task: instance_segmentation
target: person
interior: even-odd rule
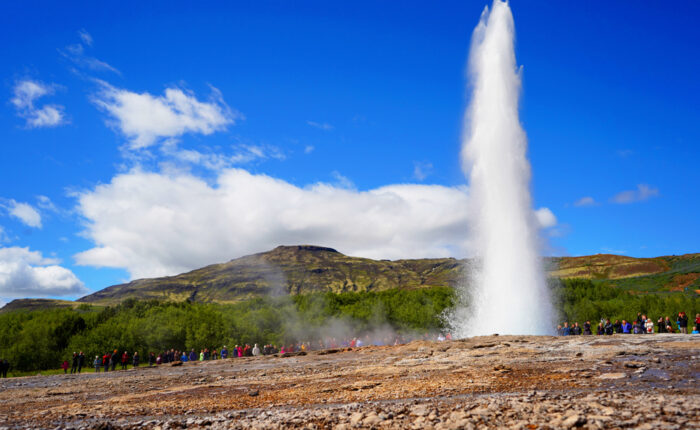
[[[132,363],[134,368],[137,368],[139,365],[140,358],[137,351],[135,351],[133,356]]]
[[[597,335],[603,335],[605,334],[605,330],[603,322],[600,322],[597,329]]]
[[[666,332],[669,333],[674,333],[675,331],[669,317],[667,316],[666,315],[664,322],[664,323],[666,327]]]
[[[7,374],[10,368],[10,363],[6,360],[8,359],[0,359],[0,376],[2,376],[2,378],[7,378]]]
[[[85,364],[85,356],[83,352],[84,351],[80,351],[78,357],[78,366],[77,370],[78,374],[80,374],[82,369]]]
[[[192,348],[190,353],[189,356],[189,361],[196,361],[197,359],[197,357],[194,348]]]
[[[220,355],[221,355],[221,359],[226,359],[228,356],[228,351],[225,344],[221,350]]]
[[[584,324],[583,329],[583,334],[586,335],[592,335],[591,326],[591,325],[590,321],[586,321]]]
[[[184,363],[189,361],[188,355],[184,352],[183,352],[180,358],[180,362],[181,361]]]
[[[635,321],[633,327],[633,333],[636,334],[642,334],[645,332],[645,328],[643,327],[642,323],[637,323],[639,322]],[[644,324],[645,321],[646,320],[642,320]]]
[[[609,319],[606,319],[605,330],[605,334],[608,335],[612,335],[613,333],[613,326]]]
[[[111,354],[108,352],[104,354],[103,359],[104,372],[108,372],[111,358]]]
[[[204,356],[205,358],[204,351],[204,350],[200,350],[199,361],[204,361]]]
[[[149,366],[150,367],[151,367],[155,364],[156,358],[154,352],[150,352],[148,360]]]
[[[157,366],[158,365],[161,365],[163,362],[163,354],[159,354],[156,358],[155,362]]]
[[[698,313],[696,314],[695,323],[695,327],[693,332],[696,334],[700,333],[700,313]]]
[[[98,354],[97,356],[96,354],[94,361],[93,360],[93,365],[95,369],[95,373],[99,373],[102,363],[102,361]]]
[[[72,374],[76,373],[77,369],[78,359],[77,353],[75,352],[73,352],[72,359],[71,371],[69,372]]]
[[[681,333],[686,334],[688,334],[687,330],[688,322],[688,318],[685,312],[680,312],[678,317],[677,324]]]
[[[664,333],[666,332],[666,328],[664,320],[665,319],[662,316],[658,318],[657,324],[657,333]]]
[[[645,332],[650,334],[654,332],[654,323],[652,319],[650,318],[649,317],[646,321],[645,328]]]
[[[252,351],[252,355],[255,356],[259,356],[260,354],[260,349],[257,343],[255,343],[253,348]]]
[[[574,325],[571,330],[571,334],[574,335],[581,335],[581,328],[578,323],[579,322],[575,322]]]
[[[623,328],[622,324],[619,320],[615,320],[614,325],[613,323],[614,332],[619,334],[623,332]]]
[[[115,371],[116,369],[117,363],[119,360],[118,351],[116,348],[111,355],[110,361],[111,367],[111,371]]]
[[[68,360],[64,360],[62,364],[61,363],[61,367],[64,371],[64,374],[67,374],[67,372],[69,365]],[[71,373],[73,373],[73,370],[71,370]]]
[[[563,336],[567,336],[570,335],[570,329],[568,323],[569,322],[564,322],[562,329],[562,334]]]
[[[622,333],[626,334],[630,334],[632,329],[632,328],[631,324],[627,321],[626,320],[622,320]]]
[[[121,366],[122,370],[126,370],[127,369],[128,361],[129,357],[127,351],[124,351],[124,352],[121,357]]]

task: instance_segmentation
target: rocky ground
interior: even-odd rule
[[[0,428],[133,428],[154,429],[206,427],[222,428],[437,428],[628,428],[673,429],[700,428],[700,335],[617,335],[613,336],[540,337],[528,336],[488,336],[448,342],[415,342],[400,346],[318,351],[306,355],[244,358],[94,374],[42,376],[9,379],[0,381]]]

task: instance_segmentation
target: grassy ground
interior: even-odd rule
[[[37,371],[8,371],[8,378],[13,377],[38,376],[54,375],[59,374],[63,374],[64,370],[60,368],[58,369],[53,369]],[[96,368],[92,367],[83,367],[81,374],[82,373],[94,373]],[[115,371],[121,371],[121,365],[117,365]],[[105,367],[100,367],[100,373],[102,373]],[[132,368],[132,365],[128,365],[127,370]],[[70,374],[70,367],[66,373],[66,374]],[[149,366],[146,363],[145,367]],[[139,367],[144,367],[143,365]]]

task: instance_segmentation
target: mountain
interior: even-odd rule
[[[115,285],[81,298],[76,302],[94,305],[114,305],[128,298],[182,301],[188,299],[194,301],[227,303],[257,297],[325,291],[340,292],[382,290],[394,288],[410,289],[437,286],[455,287],[465,276],[469,261],[450,258],[402,260],[377,260],[347,256],[331,248],[307,245],[295,246],[281,246],[267,252],[242,257],[225,263],[215,264],[175,276],[135,280],[125,284]],[[599,254],[590,256],[547,258],[545,262],[552,277],[592,279],[616,287],[644,292],[669,291],[700,291],[700,254],[647,258],[637,258],[615,255]],[[70,306],[73,302],[38,299],[20,299],[6,305],[3,311],[27,308],[33,309],[45,306]]]
[[[415,288],[435,286],[454,286],[464,272],[462,262],[453,258],[387,261],[346,256],[331,248],[303,245],[299,246],[280,246],[271,251],[242,257],[225,263],[212,265],[186,273],[170,277],[136,280],[126,284],[112,286],[82,298],[80,302],[99,304],[113,304],[130,297],[141,299],[183,300],[187,299],[206,302],[231,302],[258,296],[308,293],[318,291],[346,292],[353,291],[382,290],[393,288]]]

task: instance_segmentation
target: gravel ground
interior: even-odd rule
[[[673,429],[700,428],[700,335],[650,335],[578,336],[567,337],[491,336],[444,342],[414,342],[399,346],[315,351],[306,355],[241,358],[95,374],[39,376],[0,380],[0,427],[100,429],[125,428],[159,429],[178,428],[412,428],[416,429],[507,428],[628,428]]]

